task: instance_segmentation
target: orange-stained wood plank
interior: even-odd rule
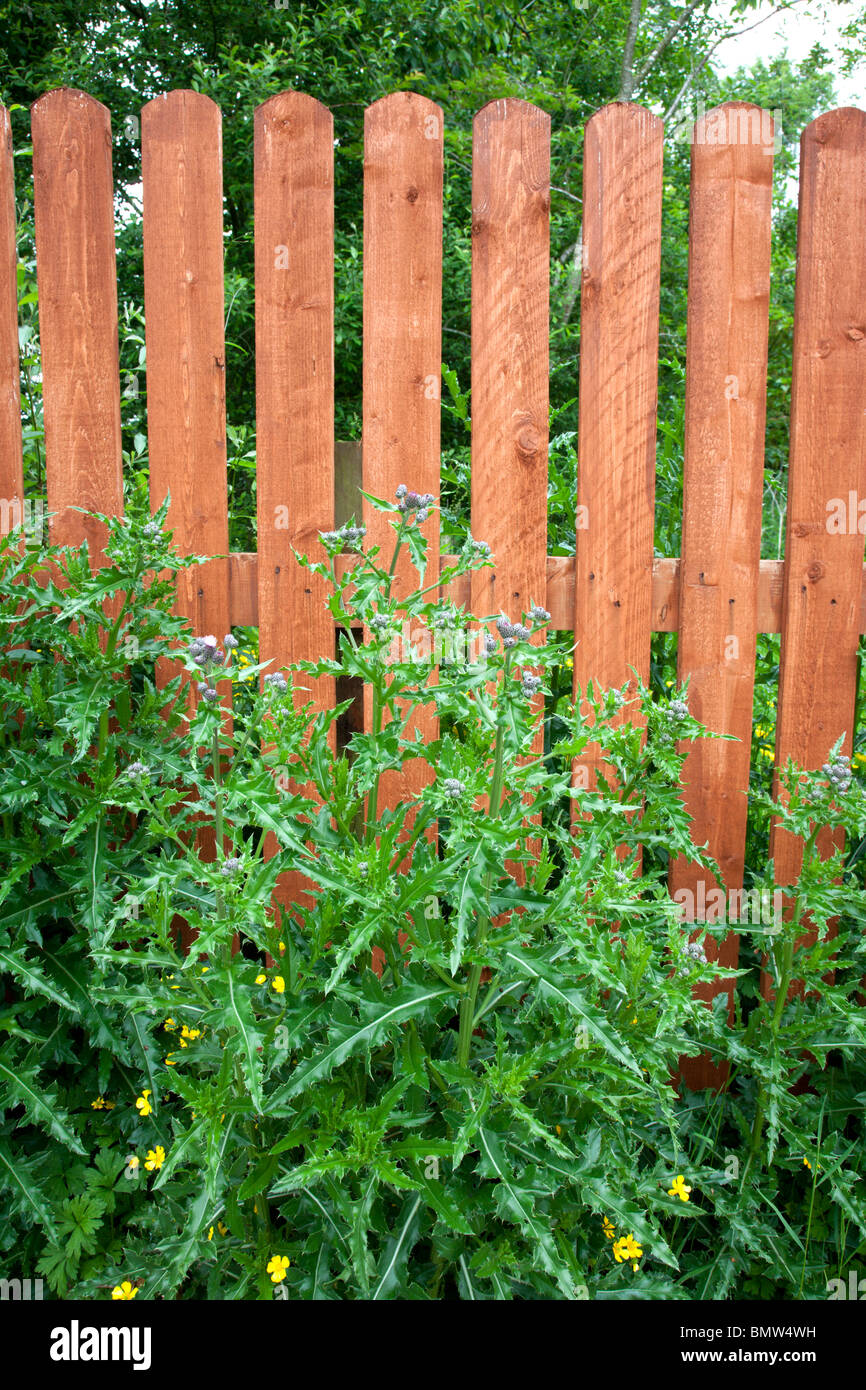
[[[327,586],[297,564],[293,550],[320,561],[324,556],[318,534],[334,528],[334,216],[333,117],[322,104],[301,92],[287,91],[270,98],[255,113],[255,218],[258,576],[260,660],[271,660],[270,673],[292,662],[334,656],[334,624],[327,607]],[[312,698],[319,709],[332,709],[337,700],[334,677],[305,678],[295,703]],[[282,903],[305,902],[310,880],[295,872],[280,877],[275,898]],[[277,849],[273,837],[268,837],[267,854]]]
[[[23,508],[23,472],[19,382],[16,227],[14,177],[11,124],[8,111],[0,105],[0,534],[4,534],[15,525],[25,520]]]
[[[683,769],[683,793],[695,845],[707,845],[722,870],[722,883],[682,857],[672,861],[669,878],[670,893],[683,903],[687,920],[695,921],[701,882],[708,896],[714,888],[740,889],[743,881],[758,609],[770,274],[773,150],[767,114],[747,103],[730,103],[702,116],[696,123],[692,157],[685,424],[683,535],[680,573],[678,676],[689,681],[690,712],[715,733],[733,735],[737,741],[703,740],[691,745]],[[722,1083],[728,1073],[704,1057],[681,1060],[681,1075],[693,1089]],[[704,938],[708,959],[736,968],[740,937],[732,931],[718,950],[712,936]],[[706,1001],[725,990],[733,1008],[733,983],[700,986],[695,993]]]
[[[547,510],[550,145],[550,117],[525,100],[494,100],[480,110],[474,120],[472,204],[472,533],[490,545],[496,568],[472,574],[471,607],[478,616],[502,613],[515,623],[536,603],[543,604],[546,590]]]
[[[288,90],[269,99],[255,113],[255,203],[258,579],[260,627],[260,660],[272,660],[271,672],[295,661],[333,655],[334,633],[324,582],[298,566],[292,549],[319,561],[325,557],[318,535],[334,526],[333,257],[333,118],[316,99]],[[329,676],[307,682],[319,708],[330,709],[335,702],[334,679]]]
[[[573,630],[574,612],[574,556],[548,555],[546,567],[547,600],[540,600],[551,613],[551,629]],[[258,621],[257,575],[258,557],[254,552],[233,552],[230,557],[232,625],[256,625]],[[679,603],[679,558],[653,557],[653,613],[652,626],[654,632],[677,632]],[[779,632],[781,627],[783,561],[765,559],[760,562],[758,577],[758,632]],[[445,587],[444,592],[459,606],[469,607],[471,597],[469,576],[464,576]],[[866,565],[863,569],[859,622],[861,633],[866,633]],[[442,554],[439,563],[444,568],[455,562],[455,557]],[[350,556],[338,558],[338,571],[354,562]]]
[[[173,91],[146,104],[142,114],[143,235],[151,507],[155,509],[171,494],[168,522],[180,552],[228,556],[228,519],[226,454],[221,119],[219,108],[206,96],[192,91]],[[177,610],[189,618],[197,635],[214,634],[220,642],[230,626],[228,558],[212,560],[177,577]]]
[[[824,114],[809,125],[802,136],[787,518],[776,765],[781,768],[789,757],[808,770],[822,766],[834,741],[844,734],[843,752],[851,754],[855,706],[864,542],[856,523],[834,531],[829,510],[836,498],[843,503],[866,496],[866,253],[863,230],[866,219],[866,112],[847,107]],[[802,864],[802,843],[775,825],[771,833],[770,852],[779,884],[795,882]],[[822,854],[829,855],[833,842],[827,832],[818,839]]]
[[[662,179],[662,121],[639,106],[619,102],[603,108],[588,122],[585,134],[579,433],[577,501],[585,529],[578,529],[576,551],[574,690],[584,692],[589,679],[607,689],[633,683],[632,667],[648,681],[652,625],[654,493]],[[600,751],[594,746],[586,750],[575,772],[577,786],[593,787]]]
[[[40,321],[48,510],[52,511],[51,538],[54,544],[77,545],[87,539],[93,559],[100,560],[105,537],[104,527],[73,507],[119,516],[123,511],[116,269],[110,115],[105,107],[83,92],[60,88],[41,97],[32,107],[35,230]]]
[[[438,507],[440,488],[440,409],[442,266],[443,120],[441,109],[427,98],[406,90],[380,99],[365,112],[363,321],[363,488],[371,494],[392,499],[399,483],[420,494],[432,493]],[[386,772],[379,787],[379,811],[414,797],[429,778],[427,764],[415,758],[400,773]],[[364,504],[363,517],[367,530],[366,544],[380,544],[385,565],[389,565],[395,542],[388,517]],[[436,511],[423,525],[430,574],[436,574],[439,566],[439,517]],[[393,593],[398,597],[417,587],[417,574],[405,554],[395,573]],[[437,721],[426,708],[418,711],[408,731],[420,730],[426,741],[437,736]],[[372,693],[366,689],[365,727],[372,728]],[[423,643],[425,631],[412,629],[407,635],[410,642]]]
[[[517,624],[534,604],[544,604],[547,562],[547,472],[549,404],[549,285],[550,119],[546,112],[523,100],[492,100],[476,114],[473,129],[472,211],[472,441],[471,498],[472,535],[490,545],[496,568],[473,572],[470,585],[470,609],[478,618],[501,613]],[[543,727],[539,718],[531,755],[539,756],[543,748]],[[541,695],[531,700],[536,717],[544,709]],[[538,841],[529,840],[530,853],[538,854]],[[522,875],[521,865],[511,870]]]

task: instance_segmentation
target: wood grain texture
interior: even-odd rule
[[[34,204],[43,388],[47,490],[51,540],[54,544],[77,545],[87,539],[95,562],[101,560],[105,528],[72,506],[119,516],[123,510],[116,268],[110,113],[86,93],[60,88],[41,97],[31,109],[34,175]]]
[[[191,91],[175,91],[149,102],[142,110],[143,233],[151,506],[155,509],[171,494],[168,522],[181,552],[227,556],[229,550],[226,451],[221,121],[219,109],[207,96]],[[228,559],[222,557],[178,576],[176,610],[190,619],[197,635],[214,634],[220,642],[230,626]]]
[[[573,631],[574,617],[575,563],[573,556],[547,555],[547,597],[541,601],[551,614],[551,628]],[[653,632],[678,632],[680,559],[654,556],[652,588],[653,620]],[[253,552],[233,552],[230,557],[232,625],[257,625],[258,619],[257,573],[259,557]],[[783,561],[763,559],[760,563],[758,578],[757,631],[769,633],[781,631]],[[470,576],[463,576],[440,589],[459,606],[470,606]],[[866,565],[863,569],[859,622],[861,633],[866,633]],[[347,556],[338,559],[338,571],[354,562]],[[443,568],[454,561],[454,556],[440,555],[440,564]]]
[[[672,862],[669,877],[670,894],[691,894],[687,920],[694,920],[700,882],[708,893],[718,885],[727,890],[742,888],[747,817],[758,606],[767,362],[772,196],[772,141],[767,143],[767,113],[745,103],[730,103],[704,115],[696,123],[692,157],[685,422],[684,499],[679,614],[678,672],[680,683],[688,679],[691,714],[716,733],[731,735],[738,741],[703,740],[689,746],[682,777],[685,806],[693,818],[691,833],[695,845],[706,845],[722,871],[722,882],[681,857]],[[692,1088],[721,1085],[728,1075],[705,1057],[681,1060],[681,1075]],[[736,968],[740,938],[732,931],[721,945],[699,932],[709,959]],[[696,995],[707,1001],[724,990],[733,1010],[733,983],[698,986]]]
[[[270,672],[296,661],[334,655],[334,634],[324,582],[298,566],[293,549],[319,561],[324,557],[318,534],[334,527],[334,373],[333,362],[334,268],[333,119],[325,106],[300,92],[287,91],[270,98],[255,113],[256,373],[260,660],[271,660]],[[332,708],[335,701],[334,679],[305,680],[319,709]]]
[[[633,684],[632,668],[648,680],[652,618],[653,530],[662,182],[662,121],[639,106],[619,102],[601,109],[588,123],[585,134],[579,433],[577,502],[587,526],[576,533],[574,696],[591,680],[605,688]],[[599,766],[599,751],[595,745],[583,753],[577,782],[592,789]]]
[[[502,612],[514,623],[536,603],[543,604],[546,589],[547,509],[550,144],[550,117],[531,103],[510,99],[490,102],[474,118],[472,192],[472,455],[471,508],[473,536],[490,544],[496,569],[475,572],[471,581],[471,610],[481,617]]]
[[[843,752],[850,756],[854,723],[864,541],[856,526],[836,534],[828,525],[832,500],[866,497],[866,256],[862,237],[866,210],[866,112],[846,107],[821,116],[808,126],[802,137],[787,516],[776,766],[791,758],[806,769],[820,768],[837,738],[844,734]],[[770,846],[777,883],[794,883],[802,863],[802,842],[774,826]],[[833,843],[828,833],[818,839],[822,854],[829,854]]]
[[[363,314],[363,487],[372,495],[392,499],[401,482],[418,494],[430,493],[439,503],[440,473],[443,144],[442,109],[425,97],[404,90],[375,102],[365,113]],[[379,790],[379,810],[416,796],[431,774],[422,759],[412,759],[400,773],[389,771],[382,778]],[[367,528],[367,544],[379,544],[387,568],[395,545],[388,517],[364,504],[363,520]],[[439,566],[439,517],[436,511],[421,528],[428,541],[428,569],[434,575]],[[417,574],[404,552],[395,574],[393,592],[397,597],[417,587]],[[438,737],[438,723],[427,708],[419,709],[406,730],[409,737],[418,729],[425,741]],[[420,626],[405,633],[405,639],[422,652],[426,632]],[[365,725],[372,729],[372,698],[366,689]]]
[[[12,506],[16,499],[23,505],[23,473],[19,381],[16,226],[14,176],[11,124],[8,111],[0,105],[0,534],[4,534],[25,517]]]

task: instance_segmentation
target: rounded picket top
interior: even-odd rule
[[[110,126],[110,109],[88,93],[75,88],[61,87],[45,93],[34,101],[30,106],[31,120],[35,117],[45,117],[57,110],[61,111],[78,109],[83,112],[90,111],[102,113]]]

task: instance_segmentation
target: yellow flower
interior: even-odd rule
[[[146,1117],[152,1113],[152,1107],[148,1099],[151,1094],[151,1090],[145,1089],[140,1097],[136,1099],[135,1105],[138,1110],[142,1118]]]
[[[272,1282],[276,1284],[282,1282],[286,1276],[286,1272],[290,1265],[290,1261],[287,1257],[276,1255],[271,1258],[266,1268],[266,1272],[270,1274]]]
[[[187,1025],[183,1025],[182,1029],[181,1038],[193,1041],[197,1039],[201,1036],[201,1030],[197,1029],[190,1029]]]
[[[761,748],[760,751],[760,755],[767,760],[773,761],[774,756],[774,751],[769,748]]]
[[[267,977],[265,973],[261,973],[256,976],[255,983],[259,985],[266,982]]]
[[[127,1169],[136,1170],[140,1167],[140,1160],[136,1154],[129,1157],[126,1165]]]
[[[208,1241],[212,1240],[214,1232],[214,1227],[210,1226],[207,1236]]]
[[[224,1236],[224,1235],[228,1234],[228,1228],[220,1220],[217,1224],[217,1229],[219,1234]]]
[[[637,1260],[641,1258],[643,1253],[642,1247],[635,1241],[634,1236],[630,1233],[615,1242],[613,1246],[613,1252],[617,1262],[632,1262],[633,1270],[637,1270]]]
[[[557,1125],[556,1123],[555,1128],[557,1135],[561,1135],[562,1131],[561,1127],[558,1123]]]
[[[174,1060],[175,1054],[173,1053],[169,1053],[164,1060],[167,1066],[176,1066],[176,1061]]]
[[[208,972],[210,968],[210,967],[205,966],[201,968],[201,973],[203,974]]]
[[[171,1018],[169,1018],[164,1021],[163,1028],[167,1031],[173,1031],[177,1027],[175,1020]]]
[[[286,948],[284,942],[280,941],[278,944],[278,947],[280,955],[284,955]]]
[[[98,1110],[105,1108],[106,1104],[104,1098],[98,1095],[97,1099],[91,1102],[91,1108]]]
[[[116,1300],[130,1301],[135,1298],[138,1292],[138,1288],[133,1286],[129,1280],[125,1280],[119,1286],[115,1286],[112,1291],[112,1300]]]
[[[285,990],[285,982],[283,976],[276,976],[272,982],[273,989],[279,994],[283,994]]]
[[[674,1179],[672,1187],[668,1191],[668,1195],[681,1197],[679,1198],[686,1203],[693,1188],[685,1183],[684,1175],[679,1175]]]
[[[766,732],[761,726],[756,726],[754,732],[757,737],[761,738],[766,737]]]
[[[154,1171],[161,1168],[165,1160],[166,1155],[163,1146],[158,1145],[153,1149],[147,1151],[145,1162],[145,1168],[149,1171]]]
[[[804,1155],[803,1160],[804,1165],[812,1172],[812,1164]],[[821,1171],[821,1165],[817,1164],[818,1171]]]
[[[609,1240],[614,1240],[615,1228],[605,1215],[603,1218],[603,1229],[605,1237]]]

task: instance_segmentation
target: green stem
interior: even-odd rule
[[[483,967],[480,961],[476,961],[471,967],[466,994],[460,1006],[457,1060],[459,1065],[466,1067],[469,1061],[475,1008]],[[504,724],[500,707],[497,729],[490,801],[489,818],[494,820],[498,818],[501,809],[504,760]],[[479,920],[476,932],[475,946],[479,951],[484,944],[490,927],[491,916],[488,910]],[[510,674],[511,652],[505,658],[503,677],[503,691]],[[488,872],[484,880],[485,896],[488,900],[492,882],[492,874]]]

